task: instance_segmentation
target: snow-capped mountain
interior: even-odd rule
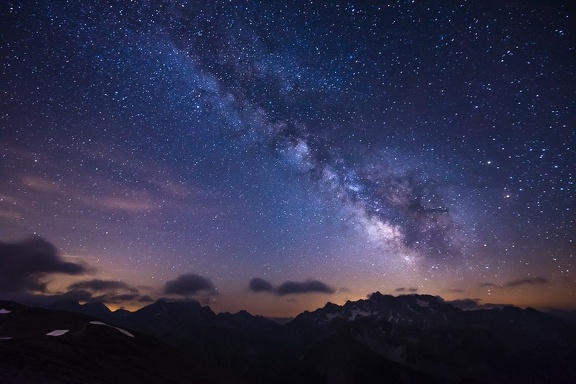
[[[387,323],[426,328],[444,325],[457,321],[462,311],[445,302],[442,298],[428,295],[408,295],[395,297],[374,292],[367,300],[349,301],[342,306],[331,303],[327,303],[325,307],[312,312],[305,312],[296,317],[295,321],[310,321],[320,326],[327,326],[335,317],[351,321],[366,318],[381,320],[386,320]]]

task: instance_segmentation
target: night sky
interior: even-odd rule
[[[247,310],[256,315],[289,316],[333,302],[361,299],[375,290],[388,294],[427,293],[450,300],[471,299],[476,305],[507,304],[522,306],[576,308],[576,61],[575,10],[569,1],[154,1],[49,1],[2,1],[0,5],[0,297],[32,302],[70,298],[135,309],[162,297],[200,300],[217,311]]]

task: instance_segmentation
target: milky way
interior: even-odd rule
[[[256,312],[280,313],[282,305],[294,305],[292,312],[326,301],[362,297],[375,290],[403,292],[409,289],[452,297],[541,305],[544,300],[527,298],[544,285],[561,306],[574,300],[575,119],[574,98],[574,10],[562,3],[428,2],[395,1],[383,4],[310,2],[289,4],[257,1],[99,2],[80,4],[58,1],[2,2],[2,102],[0,206],[0,240],[9,244],[35,234],[55,245],[66,259],[88,271],[80,278],[47,272],[21,277],[44,289],[26,291],[26,296],[67,294],[88,281],[122,282],[104,296],[110,301],[113,293],[146,298],[173,294],[164,288],[185,281],[183,290],[193,297],[198,288],[186,285],[186,275],[209,285],[203,292],[224,310],[247,304],[237,297],[246,296]],[[251,291],[249,282],[256,278],[273,291],[289,282],[301,287],[320,286],[327,288],[298,295],[289,303],[280,296]]]

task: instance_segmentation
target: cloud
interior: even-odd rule
[[[37,291],[42,292],[46,292],[46,281],[43,281],[47,275],[58,273],[70,275],[80,275],[86,272],[86,268],[83,265],[64,261],[60,256],[55,246],[49,242],[39,237],[33,237],[19,242],[11,243],[0,242],[0,292]]]
[[[530,285],[547,284],[548,282],[549,281],[545,278],[541,277],[535,277],[531,278],[530,277],[526,278],[518,279],[507,282],[504,286],[509,288],[524,285]]]
[[[214,291],[215,287],[209,279],[193,273],[188,273],[179,276],[174,280],[166,282],[164,289],[164,294],[174,294],[184,296],[194,295],[200,292],[209,293]]]
[[[54,299],[58,298],[73,299],[78,301],[110,303],[135,302],[150,302],[154,301],[149,295],[141,295],[139,289],[121,281],[112,280],[90,279],[92,280],[81,281],[71,284],[67,289],[69,291],[61,295],[54,295]]]
[[[476,299],[467,298],[463,299],[458,299],[450,301],[446,301],[450,304],[462,309],[477,309],[479,308],[481,299]]]
[[[93,296],[89,301],[93,302],[112,303],[120,303],[128,301],[139,301],[140,295],[135,293],[113,294],[108,293],[100,296]]]
[[[61,191],[58,183],[53,181],[52,182],[48,180],[39,177],[29,176],[23,176],[21,179],[21,183],[26,186],[39,191],[47,193],[59,192]]]
[[[149,296],[140,294],[140,290],[123,281],[95,279],[74,282],[68,286],[64,292],[54,292],[48,286],[52,274],[83,275],[91,272],[90,268],[83,264],[67,261],[62,258],[55,246],[45,239],[38,237],[32,237],[21,241],[12,243],[0,242],[0,294],[3,299],[17,301],[31,305],[48,306],[57,301],[71,300],[82,302],[102,302],[107,303],[138,302],[150,302],[155,301]]]
[[[487,282],[483,282],[485,283],[480,283],[478,286],[481,288],[491,288],[498,287],[495,284]]]
[[[546,284],[550,281],[543,277],[528,277],[526,278],[517,279],[506,282],[504,285],[497,285],[489,282],[481,283],[478,286],[482,288],[511,288],[524,285],[535,285]]]
[[[121,289],[124,290],[128,290],[132,292],[137,292],[136,288],[132,288],[127,284],[120,281],[112,281],[96,279],[91,280],[78,282],[71,284],[68,288],[69,290],[73,290],[77,289],[94,291],[98,292],[107,291],[113,291]]]
[[[447,303],[454,305],[454,306],[464,310],[487,309],[501,308],[506,306],[505,304],[481,303],[482,300],[478,298],[465,298],[463,299],[458,299],[450,301],[447,301]]]
[[[92,298],[92,293],[85,290],[70,290],[62,294],[53,296],[54,301],[55,300],[68,300],[81,301],[86,302],[91,300]]]
[[[322,282],[315,280],[310,280],[302,282],[287,281],[276,287],[275,287],[269,282],[261,278],[251,278],[249,285],[249,289],[254,292],[270,292],[280,296],[293,294],[324,293],[331,294],[335,293],[335,289]]]
[[[406,288],[404,287],[400,287],[395,289],[395,292],[407,292],[414,293],[418,291],[418,288],[414,287],[410,287]]]
[[[451,288],[453,289],[448,289],[447,292],[454,293],[461,293],[466,292],[462,289],[458,288]]]
[[[249,285],[249,289],[254,292],[270,292],[274,291],[274,287],[272,284],[265,280],[261,278],[252,278],[250,281]]]
[[[140,195],[139,199],[125,198],[108,197],[98,200],[98,203],[103,207],[111,210],[120,211],[125,211],[131,213],[140,213],[147,212],[153,209],[154,207],[151,202],[152,199],[141,196]]]
[[[286,281],[276,288],[275,292],[279,295],[297,294],[314,293],[316,292],[321,293],[333,294],[335,290],[324,283],[316,280],[311,280],[303,282]]]

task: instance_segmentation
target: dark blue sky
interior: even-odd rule
[[[58,258],[83,266],[83,273],[72,275],[65,270],[24,271],[25,279],[45,284],[17,286],[4,296],[29,300],[77,294],[86,299],[133,307],[162,296],[178,297],[169,287],[184,285],[182,295],[208,301],[217,310],[247,309],[258,314],[292,314],[334,301],[360,298],[373,291],[430,293],[453,299],[476,298],[485,303],[568,307],[576,302],[575,248],[575,64],[574,9],[565,2],[461,1],[322,2],[194,1],[171,2],[155,1],[127,2],[5,1],[0,6],[1,33],[0,238],[5,247],[35,234],[56,246]],[[255,292],[249,281],[262,278],[272,288]],[[295,292],[282,290],[286,281],[298,283]],[[15,265],[18,252],[5,256],[4,263]]]

